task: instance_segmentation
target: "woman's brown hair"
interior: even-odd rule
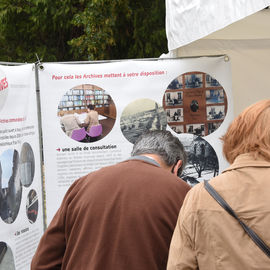
[[[247,108],[236,118],[234,120],[229,127],[225,135],[221,139],[223,142],[223,152],[227,160],[231,163],[234,161],[237,156],[244,153],[248,153],[252,154],[255,159],[260,155],[261,156],[268,161],[270,161],[270,99],[266,99],[258,102],[252,105]]]

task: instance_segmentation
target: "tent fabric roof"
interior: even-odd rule
[[[209,35],[202,39],[227,40],[270,40],[270,33],[269,29],[270,21],[270,8],[268,8],[255,13],[229,25],[228,26]]]
[[[235,22],[255,13],[260,10],[264,9],[270,5],[270,0],[212,0],[166,0],[166,31],[168,42],[168,50],[170,51],[178,48],[205,37],[212,33],[221,29]],[[262,34],[260,35],[265,35],[259,28],[257,32]],[[250,34],[246,34],[246,39],[250,39]],[[252,22],[256,23],[256,16]],[[236,35],[234,39],[240,39]],[[266,21],[269,17],[265,17]],[[228,29],[228,36],[230,33]],[[217,36],[213,38],[217,39]]]

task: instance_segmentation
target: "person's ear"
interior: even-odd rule
[[[180,177],[179,173],[178,172],[183,170],[181,170],[182,164],[182,160],[178,160],[173,169],[173,174]]]

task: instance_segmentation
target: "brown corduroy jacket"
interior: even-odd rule
[[[36,270],[62,269],[67,270],[144,270],[166,269],[169,246],[179,211],[185,196],[190,188],[186,183],[169,172],[157,166],[141,160],[127,160],[116,165],[103,168],[77,180],[70,188],[66,194],[61,206],[43,236],[32,262],[31,269]]]

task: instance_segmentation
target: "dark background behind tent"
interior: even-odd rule
[[[66,0],[60,1],[46,0],[30,1],[20,0],[16,1],[6,0],[0,0],[0,61],[13,62],[33,62],[37,61],[36,53],[43,62],[62,61],[77,61],[144,58],[153,57],[158,57],[167,50],[167,42],[165,30],[165,1],[161,0],[146,1],[142,0],[122,0],[118,1],[104,0],[95,1],[77,0]]]

